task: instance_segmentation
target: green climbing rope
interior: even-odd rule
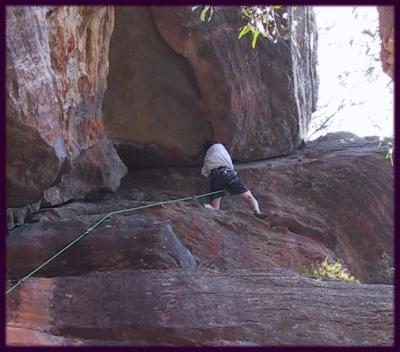
[[[220,191],[213,192],[177,199],[163,201],[146,205],[114,211],[107,214],[100,219],[93,225],[87,229],[80,235],[63,248],[58,252],[48,259],[35,269],[25,276],[14,285],[8,289],[6,293],[7,295],[13,291],[18,287],[25,281],[36,273],[49,263],[90,233],[105,220],[113,215],[122,213],[135,211],[141,209],[153,207],[160,205],[164,205],[178,202],[190,200],[203,197],[217,193],[222,192]]]

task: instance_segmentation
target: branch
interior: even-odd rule
[[[327,125],[340,110],[343,109],[344,105],[344,103],[343,105],[345,99],[342,99],[342,100],[335,112],[333,113],[325,119],[322,123],[308,138],[310,138],[318,132],[322,130],[327,127]]]

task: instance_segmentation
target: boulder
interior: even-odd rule
[[[254,241],[254,246],[274,260],[274,265],[281,265],[298,272],[302,266],[306,266],[313,262],[318,263],[321,257],[334,253],[352,273],[364,283],[393,283],[394,254],[393,250],[394,232],[394,170],[389,160],[385,159],[390,139],[379,142],[379,138],[369,137],[361,138],[349,133],[335,133],[323,137],[297,150],[289,157],[275,158],[267,161],[235,164],[238,174],[258,199],[261,209],[269,215],[268,228],[256,219],[237,196],[226,196],[221,203],[222,211],[215,213],[205,209],[207,217],[195,215],[191,210],[182,217],[171,211],[169,218],[176,218],[174,231],[189,238],[201,232],[210,239],[204,243],[213,243],[210,238],[224,239],[219,250],[226,254],[226,248],[237,248],[237,243],[244,239]],[[209,192],[208,179],[200,177],[200,168],[164,168],[152,170],[143,170],[129,173],[117,194],[131,199],[151,201],[190,196]],[[319,255],[299,255],[302,260],[298,261],[297,253],[303,253],[301,245],[306,238],[317,242]],[[283,241],[278,245],[276,256],[272,252],[272,247],[264,243],[265,238],[254,239],[262,232],[267,236],[270,230],[274,235],[273,243]],[[252,250],[243,256],[250,259],[259,258]],[[195,255],[199,253],[193,247],[197,240],[190,240]],[[216,259],[217,266],[228,259]],[[202,253],[211,253],[210,249],[203,249]],[[233,258],[227,265],[235,265]],[[218,225],[210,222],[210,216]],[[291,245],[286,242],[286,235],[289,242],[294,241]]]
[[[291,156],[263,162],[235,164],[239,174],[258,199],[261,209],[269,215],[268,221],[257,220],[236,195],[223,198],[220,211],[205,209],[194,202],[183,202],[113,215],[67,254],[45,272],[46,276],[75,275],[101,270],[112,270],[120,266],[126,269],[136,268],[145,249],[159,253],[159,240],[145,241],[158,233],[172,239],[176,237],[183,247],[187,247],[202,267],[225,269],[238,268],[264,268],[283,267],[302,274],[313,265],[319,264],[326,256],[332,263],[340,260],[350,273],[365,283],[393,283],[393,238],[394,229],[393,168],[385,157],[386,143],[377,148],[377,142],[368,138],[362,139],[346,134],[333,134],[311,143]],[[36,224],[26,224],[11,231],[7,239],[7,267],[10,278],[15,279],[27,273],[109,212],[151,203],[208,193],[208,181],[200,175],[200,168],[161,168],[130,172],[116,193],[99,195],[90,201],[70,203],[59,208],[43,209],[29,219]],[[110,249],[123,256],[116,262],[107,254]],[[161,268],[153,264],[159,260],[144,261],[147,268]],[[209,199],[200,197],[198,201],[204,204]],[[148,234],[147,228],[155,231]],[[65,234],[65,228],[71,229]]]
[[[187,267],[194,268],[198,266],[223,269],[236,268],[259,268],[270,269],[277,266],[289,268],[298,272],[303,272],[314,263],[321,261],[326,257],[332,260],[338,259],[333,252],[317,241],[291,232],[284,228],[277,227],[271,228],[261,221],[255,220],[252,215],[242,211],[234,211],[229,213],[208,211],[192,204],[177,204],[166,207],[142,210],[136,213],[112,216],[97,227],[88,235],[64,254],[42,269],[39,275],[49,277],[69,275],[80,275],[96,271],[146,268],[151,269],[165,269],[179,267]],[[8,279],[16,280],[24,276],[71,242],[105,215],[84,215],[68,220],[41,221],[33,224],[26,224],[13,230],[7,240],[7,273]]]
[[[379,22],[379,30],[381,41],[381,58],[383,70],[394,80],[394,34],[395,30],[394,25],[394,15],[395,15],[393,6],[378,6]]]
[[[7,158],[7,208],[19,208],[36,202],[44,198],[45,203],[56,205],[104,188],[116,190],[127,169],[120,160],[112,145],[105,136],[101,115],[101,104],[108,72],[108,48],[113,26],[113,7],[17,7],[9,6],[6,10],[7,25],[6,32],[7,47],[6,66]]]
[[[226,7],[216,8],[210,22],[204,23],[199,20],[199,12],[193,13],[190,8],[163,7],[152,7],[156,25],[161,35],[175,51],[184,56],[191,63],[201,94],[200,102],[203,114],[213,127],[213,138],[227,146],[235,160],[247,161],[267,158],[291,153],[305,135],[309,120],[316,106],[318,81],[316,71],[317,34],[313,10],[309,7],[297,7],[295,14],[301,20],[295,31],[300,50],[290,41],[283,41],[273,44],[267,40],[259,40],[256,49],[252,49],[248,38],[237,39],[238,34],[244,23],[239,7]]]
[[[132,169],[158,166],[199,165],[204,154],[204,144],[212,139],[222,142],[229,148],[234,160],[253,160],[288,154],[294,150],[306,133],[311,114],[315,109],[317,97],[318,80],[316,72],[316,58],[317,36],[313,10],[308,7],[298,7],[295,15],[302,18],[297,28],[299,49],[289,41],[275,44],[259,39],[256,50],[251,48],[248,37],[238,41],[237,36],[243,23],[239,7],[228,7],[218,8],[210,23],[201,23],[198,12],[192,12],[190,7],[160,7],[147,7],[116,8],[115,27],[110,46],[110,64],[109,87],[105,94],[103,108],[107,135],[112,139],[123,161]]]
[[[110,45],[110,71],[108,81],[108,89],[105,94],[103,104],[104,119],[107,136],[112,139],[124,163],[131,168],[162,166],[191,165],[199,163],[204,143],[211,138],[211,126],[202,116],[199,104],[199,93],[190,64],[170,47],[158,33],[151,11],[148,7],[115,7],[115,26]]]
[[[87,235],[7,295],[7,345],[122,345],[137,346],[160,345],[183,346],[333,345],[338,346],[393,345],[394,318],[393,307],[393,168],[385,156],[388,146],[386,139],[378,145],[378,138],[359,138],[349,133],[329,134],[304,146],[289,157],[276,158],[267,162],[236,163],[235,167],[243,181],[248,185],[269,217],[266,221],[257,219],[237,196],[226,196],[219,211],[203,208],[200,203],[207,203],[208,181],[200,176],[200,167],[146,169],[129,172],[117,192],[98,193],[85,201],[74,201],[59,207],[43,208],[26,219],[32,221],[10,231],[7,237],[7,289],[108,214],[113,212]],[[359,284],[310,278],[309,269],[326,259],[331,263],[341,261],[346,270],[360,280]]]
[[[85,344],[91,341],[97,344],[141,346],[159,345],[168,346],[302,346],[328,345],[333,346],[391,346],[394,342],[393,286],[379,285],[366,285],[320,281],[304,278],[287,270],[266,271],[254,269],[228,270],[223,271],[205,270],[172,269],[164,271],[154,270],[134,270],[99,273],[77,277],[39,278],[32,279],[7,299],[7,345],[41,344],[54,345],[68,345]],[[28,341],[18,339],[16,335],[21,327],[28,329],[32,338]]]
[[[308,237],[322,243],[339,257],[355,276],[363,282],[372,283],[393,283],[394,254],[393,250],[394,232],[394,171],[390,161],[385,159],[388,147],[385,142],[378,147],[378,140],[349,138],[345,139],[339,134],[324,141],[325,137],[312,143],[288,157],[271,160],[264,164],[264,168],[246,166],[240,173],[252,188],[262,207],[272,213],[271,224],[287,227],[289,231]]]
[[[197,266],[196,259],[188,249],[184,247],[174,232],[169,220],[149,221],[138,214],[138,216],[123,216],[107,219],[78,243],[41,270],[40,276],[53,276],[80,275],[95,271],[150,268],[154,269],[181,268],[193,268]],[[68,220],[49,222],[41,222],[30,225],[23,225],[13,231],[13,235],[8,237],[7,260],[9,264],[7,271],[8,279],[19,279],[38,266],[79,236],[83,234],[85,230],[102,218],[98,216],[88,216]]]

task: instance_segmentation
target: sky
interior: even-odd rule
[[[378,30],[379,26],[377,8],[370,6],[355,7],[351,6],[341,7],[318,6],[314,7],[318,29],[318,64],[317,68],[320,80],[319,97],[317,110],[313,115],[314,120],[310,126],[309,139],[312,140],[328,132],[347,131],[354,133],[360,137],[376,135],[381,137],[393,136],[394,130],[393,83],[389,76],[383,72],[379,56],[381,43]],[[328,128],[319,133],[312,134],[324,118],[336,112],[341,103],[345,106],[337,112]],[[369,67],[371,76],[365,75]],[[377,35],[373,36],[376,31]]]

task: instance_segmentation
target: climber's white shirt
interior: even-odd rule
[[[221,166],[226,166],[233,170],[234,169],[232,161],[230,156],[224,145],[218,143],[211,146],[207,151],[204,160],[203,166],[201,170],[201,174],[208,177],[212,169],[217,168]]]

